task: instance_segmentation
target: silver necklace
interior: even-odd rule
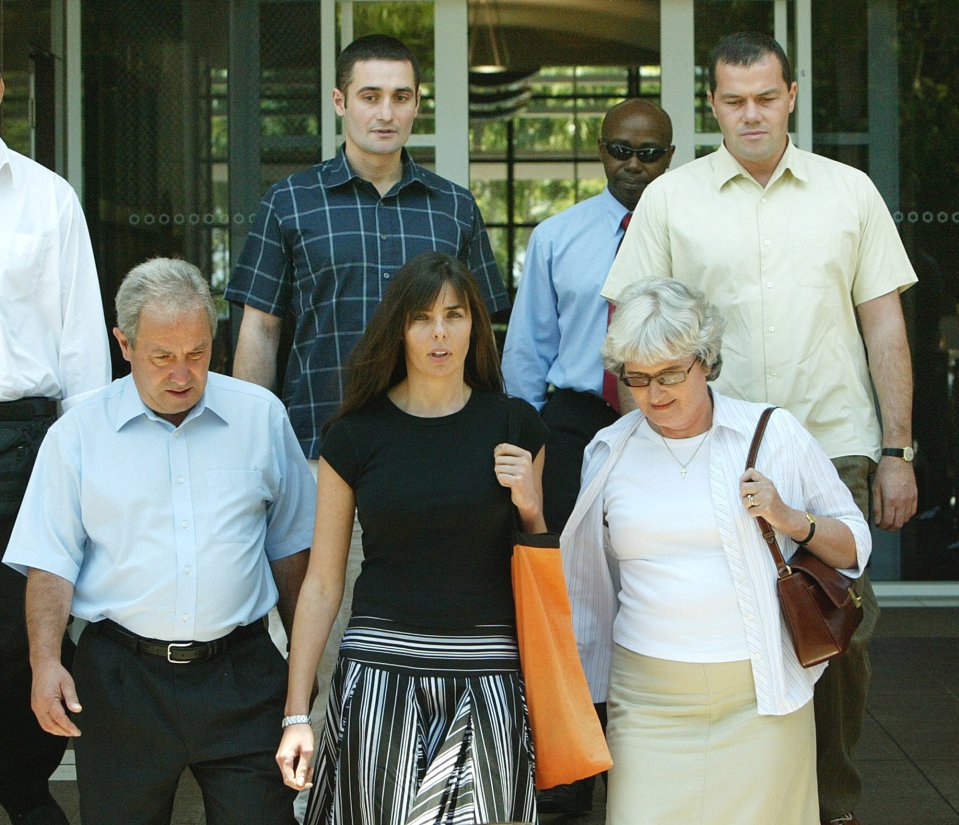
[[[664,436],[660,432],[659,434],[669,454],[673,459],[681,468],[681,477],[685,479],[688,467],[693,461],[712,431],[710,428],[705,434],[690,457],[685,464],[679,460],[673,452]]]

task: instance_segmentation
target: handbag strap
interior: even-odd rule
[[[773,529],[764,517],[758,516],[756,522],[773,558],[780,579],[789,574],[790,570],[784,559]],[[747,457],[745,469],[754,468],[760,445],[770,417],[776,407],[767,407],[760,415]]]

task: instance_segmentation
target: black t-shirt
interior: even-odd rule
[[[338,420],[324,438],[320,454],[354,490],[363,534],[364,563],[354,588],[352,614],[367,615],[428,627],[459,628],[490,623],[514,624],[510,566],[514,522],[510,491],[498,484],[494,472],[493,447],[508,440],[510,407],[513,411],[517,444],[535,456],[545,442],[547,430],[536,411],[525,401],[475,389],[463,409],[449,416],[427,419],[406,414],[384,395],[367,408]]]

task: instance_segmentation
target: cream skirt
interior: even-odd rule
[[[819,825],[815,760],[815,734],[812,702],[786,716],[759,716],[749,661],[709,664],[682,663],[643,656],[616,645],[613,655],[608,703],[608,741],[614,765],[609,774],[606,825]]]

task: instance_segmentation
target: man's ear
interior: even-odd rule
[[[335,87],[332,91],[332,100],[334,108],[337,114],[341,116],[344,114],[346,106],[346,95],[340,90]]]
[[[118,327],[114,327],[112,331],[114,336],[118,342],[124,359],[131,363],[132,357],[132,346],[127,337]]]

